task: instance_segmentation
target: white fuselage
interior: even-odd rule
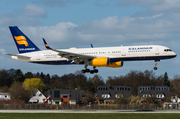
[[[61,49],[58,50],[68,52],[79,54],[91,56],[95,57],[106,57],[110,58],[110,62],[125,61],[129,61],[148,60],[156,60],[158,61],[164,59],[168,59],[176,57],[176,54],[167,47],[158,45],[147,45],[143,46],[129,46],[111,47],[91,48],[79,48]],[[12,56],[13,59],[29,62],[34,63],[44,64],[55,65],[71,64],[75,64],[73,61],[63,57],[59,56],[57,52],[50,50],[44,50],[40,51],[33,52],[27,53],[22,53],[17,55],[26,56],[30,58],[24,58],[16,56]],[[79,64],[83,64],[83,61],[82,63]]]

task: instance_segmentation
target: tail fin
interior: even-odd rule
[[[10,26],[9,28],[10,30],[16,45],[19,52],[20,53],[25,53],[37,51],[41,51],[40,50],[27,36],[22,32],[21,31],[17,26]]]

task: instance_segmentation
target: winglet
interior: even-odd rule
[[[93,48],[95,47],[91,44],[90,43],[92,49]]]
[[[44,42],[45,46],[47,49],[51,49],[47,43],[44,38],[42,38]]]

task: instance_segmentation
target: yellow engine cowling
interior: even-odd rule
[[[97,67],[107,67],[109,64],[109,58],[105,57],[99,57],[101,58],[96,58],[92,59],[90,66],[91,65]]]
[[[118,68],[123,66],[123,62],[121,61],[116,62],[112,63],[110,63],[110,59],[107,57],[98,57],[100,58],[95,58],[91,60],[90,65],[97,67],[105,67]]]
[[[122,67],[123,66],[123,62],[121,61],[117,61],[119,62],[109,63],[110,64],[106,67],[117,68]]]

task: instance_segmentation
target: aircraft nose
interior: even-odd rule
[[[173,54],[175,58],[177,55],[174,51]]]

